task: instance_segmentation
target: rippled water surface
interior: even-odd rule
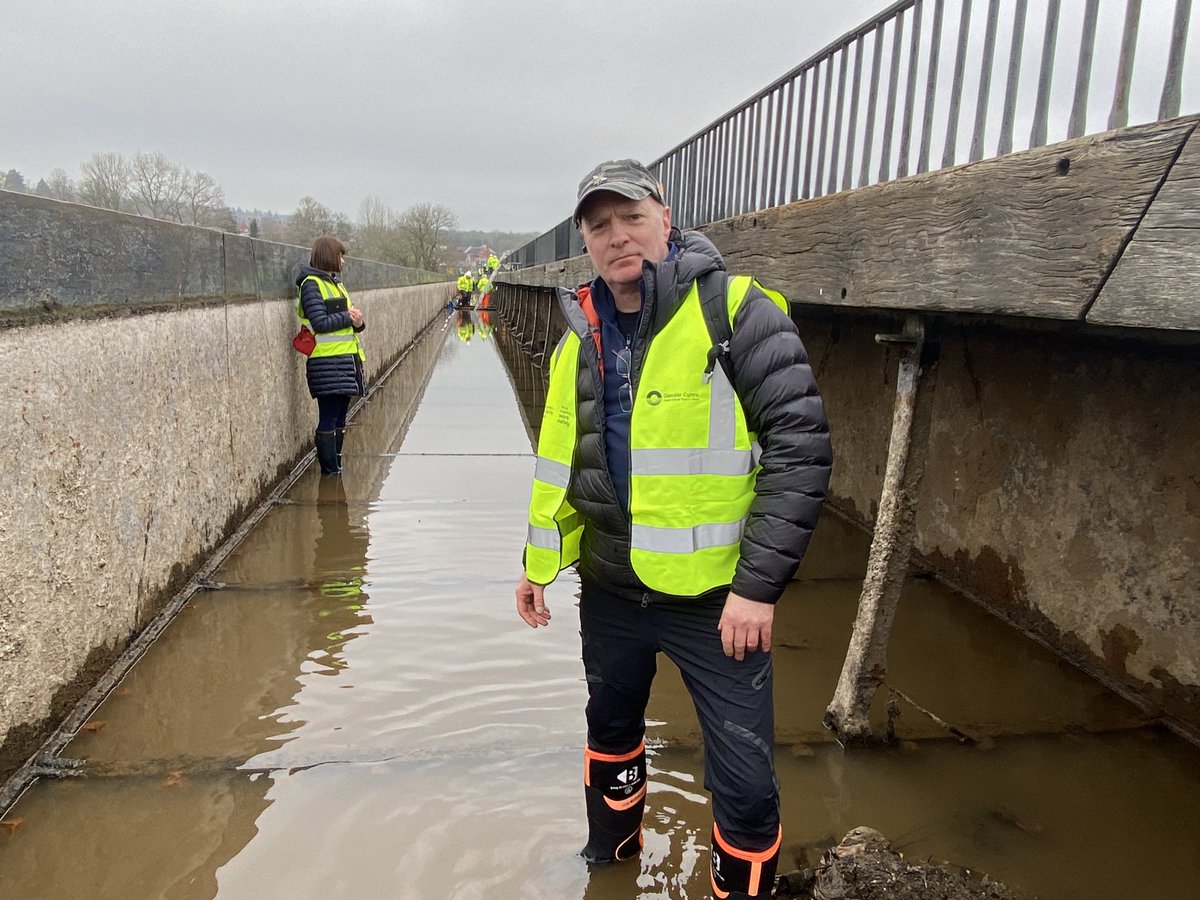
[[[106,702],[65,754],[87,760],[85,778],[35,784],[11,811],[0,833],[0,898],[546,898],[550,900],[707,897],[709,818],[695,714],[671,665],[663,662],[650,707],[651,787],[641,863],[589,871],[576,854],[585,837],[581,783],[584,700],[573,580],[564,578],[548,592],[554,624],[535,633],[516,618],[513,605],[533,458],[527,421],[537,421],[538,373],[508,347],[502,357],[478,327],[467,344],[452,320],[421,343],[356,418],[347,441],[347,474],[339,481],[309,472],[254,531],[217,576],[226,587],[196,597]],[[975,747],[958,745],[912,707],[902,707],[899,749],[845,754],[819,727],[840,669],[865,562],[866,538],[827,515],[797,581],[779,605],[776,630],[778,765],[784,798],[785,866],[861,823],[878,827],[913,857],[953,861],[1047,898],[1193,898],[1200,874],[1200,752],[1163,732],[1137,726],[1137,712],[1040,648],[934,583],[912,582],[902,602],[890,654],[889,681],[943,718],[988,740]]]

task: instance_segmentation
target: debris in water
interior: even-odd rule
[[[816,867],[782,874],[776,881],[774,897],[801,897],[816,900],[957,900],[1017,900],[1020,896],[1004,885],[948,865],[934,865],[929,862],[911,863],[893,849],[885,837],[876,830],[861,826],[849,832],[837,845],[826,850]]]

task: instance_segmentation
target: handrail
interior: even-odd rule
[[[940,169],[1106,130],[1174,118],[1180,114],[1185,56],[1193,0],[1176,0],[1157,108],[1130,121],[1134,84],[1143,98],[1162,55],[1137,51],[1143,0],[1066,0],[1074,18],[1064,20],[1062,0],[1033,0],[1045,10],[1039,23],[1025,0],[900,0],[827,46],[647,165],[663,181],[674,224],[687,228],[780,205],[928,172],[940,142]],[[580,254],[583,248],[569,219],[508,256],[518,266],[536,265]],[[1106,117],[1092,99],[1095,89],[1111,75],[1112,93]],[[954,71],[950,81],[938,80],[950,61]],[[1028,142],[1017,139],[1018,126],[1028,129]],[[1002,97],[995,95],[992,84],[1004,84]],[[1039,59],[1035,80],[1028,61]],[[1069,82],[1070,92],[1054,89]]]

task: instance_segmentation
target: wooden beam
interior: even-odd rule
[[[1011,315],[1070,320],[1081,319],[1198,119],[1193,117],[1090,137],[743,216],[706,226],[703,230],[723,253],[730,270],[752,272],[799,304]]]
[[[1193,132],[1184,148],[1086,318],[1089,323],[1108,325],[1200,330],[1200,294],[1196,289],[1200,274],[1200,138]]]

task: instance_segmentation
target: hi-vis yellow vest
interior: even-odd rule
[[[351,354],[357,354],[361,360],[365,361],[365,354],[357,335],[351,327],[324,333],[314,333],[316,346],[309,359]],[[305,282],[312,281],[317,285],[323,300],[327,302],[333,299],[346,299],[347,310],[354,308],[348,293],[340,283],[334,283],[310,274],[302,283],[300,290]],[[302,324],[312,330],[309,321],[304,315],[302,304],[298,298],[297,312]]]
[[[709,366],[708,351],[714,346],[701,305],[698,285],[694,282],[679,309],[649,346],[638,381],[631,416],[630,518],[632,567],[639,580],[652,590],[679,596],[694,596],[731,582],[740,553],[741,537],[754,494],[759,452],[755,434],[748,431],[742,406],[721,364]],[[546,584],[578,559],[584,523],[566,497],[577,447],[577,376],[581,350],[594,346],[582,310],[572,303],[568,311],[569,329],[553,354],[530,505],[525,561],[526,576],[534,583]],[[730,324],[754,280],[749,275],[728,278],[726,304]],[[786,312],[787,302],[779,293],[762,290]]]

